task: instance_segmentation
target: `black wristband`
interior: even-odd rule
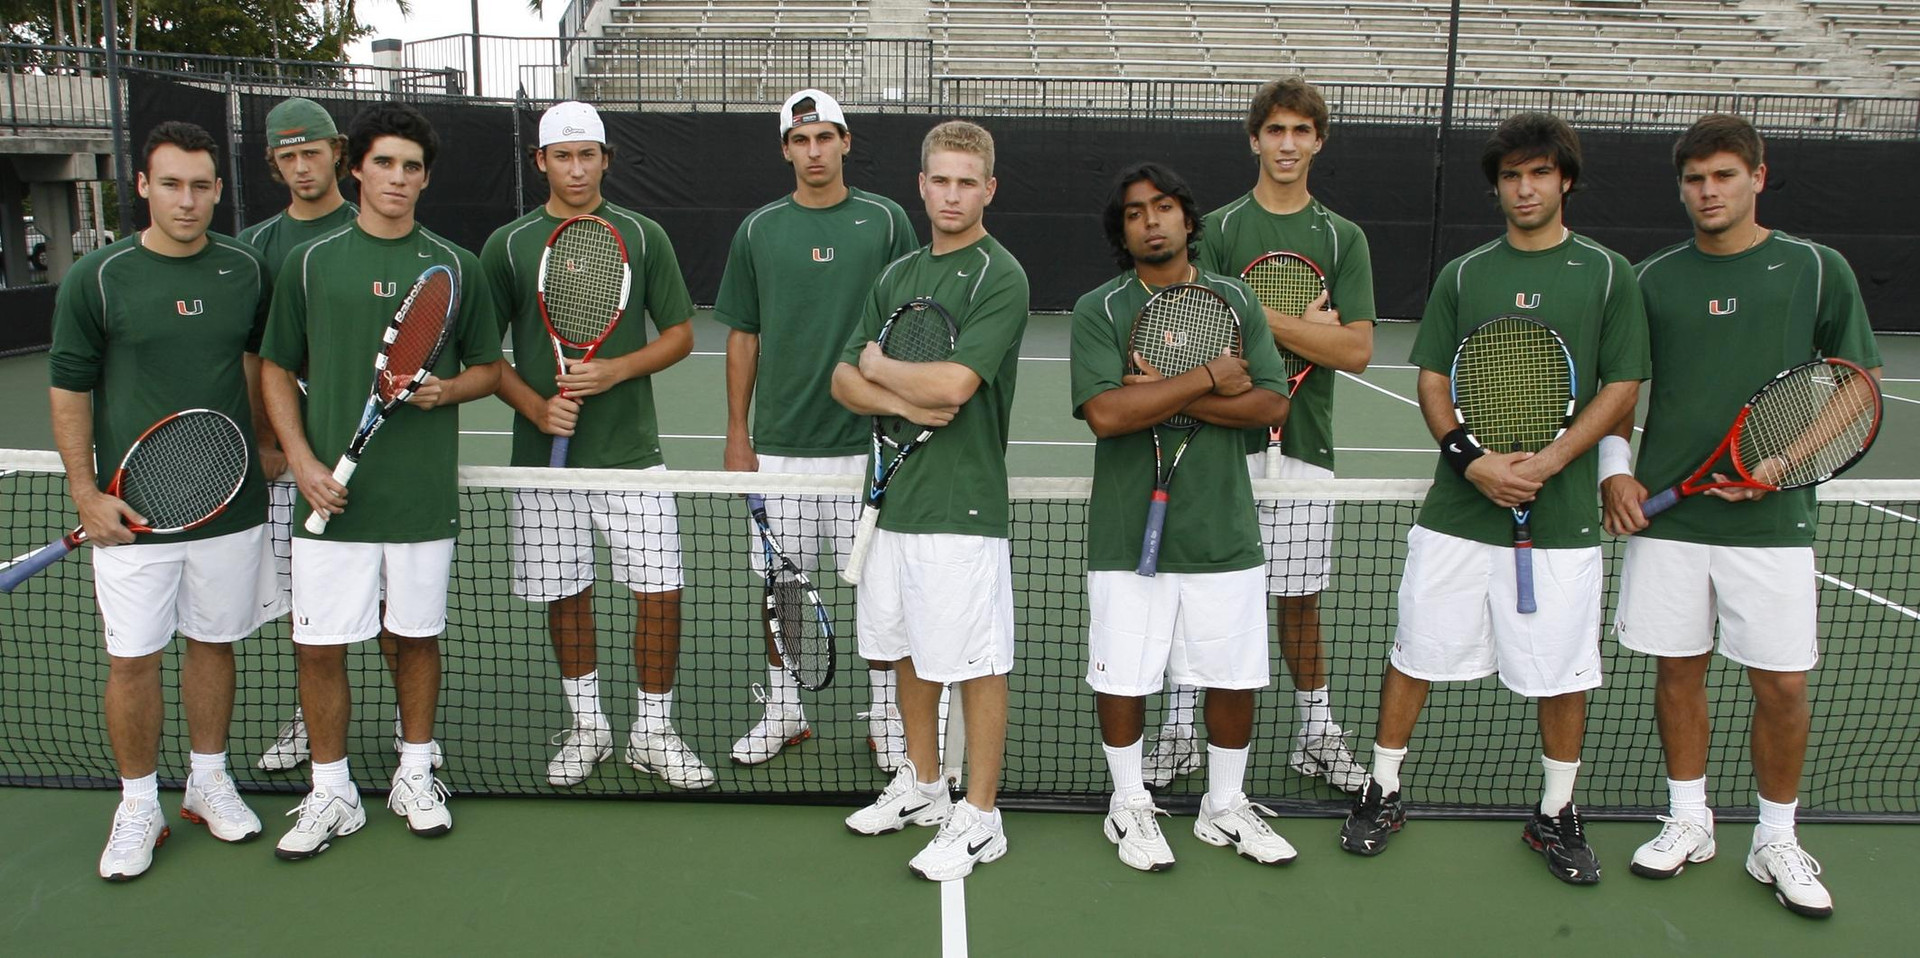
[[[1458,473],[1464,477],[1467,469],[1471,463],[1487,453],[1471,439],[1464,428],[1456,428],[1444,436],[1440,442],[1440,453],[1444,460]]]

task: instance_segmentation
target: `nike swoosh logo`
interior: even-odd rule
[[[221,269],[217,271],[219,275],[226,275],[231,273],[234,269]]]
[[[417,254],[419,258],[431,258],[431,254],[427,252],[420,252]]]
[[[868,219],[854,219],[854,225],[862,225],[868,222]]]
[[[1460,448],[1457,443],[1449,443],[1448,447],[1448,451],[1454,453],[1459,453],[1463,451]]]
[[[1777,269],[1785,265],[1784,263],[1776,263],[1778,264],[1773,264],[1767,267],[1768,271],[1773,271],[1771,270]]]
[[[977,855],[993,840],[989,837],[976,843],[969,843],[967,849],[969,856]]]
[[[1118,836],[1123,839],[1127,836],[1128,832],[1126,828],[1116,824],[1114,827]]]
[[[956,275],[963,278],[969,277],[971,274],[968,272],[956,271]]]
[[[920,812],[929,807],[931,803],[926,803],[912,808],[904,808],[899,811],[899,817],[903,819],[907,818]]]
[[[1234,832],[1228,830],[1223,827],[1216,825],[1215,827],[1224,835],[1234,842],[1237,843],[1241,841],[1241,836]]]
[[[1566,261],[1567,265],[1572,266],[1579,266],[1584,265],[1584,261]]]

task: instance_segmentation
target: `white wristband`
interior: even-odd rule
[[[1614,435],[1602,437],[1598,444],[1599,456],[1599,480],[1603,482],[1614,475],[1631,474],[1631,449],[1627,439]]]

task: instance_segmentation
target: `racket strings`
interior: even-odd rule
[[[1248,269],[1245,278],[1263,306],[1289,315],[1300,316],[1326,290],[1320,275],[1304,263],[1288,258],[1261,261]]]
[[[939,307],[926,303],[911,303],[902,307],[888,323],[879,340],[883,355],[902,362],[934,362],[948,360],[955,350],[955,335],[952,325],[939,311]]]
[[[1465,426],[1484,447],[1496,452],[1538,452],[1561,433],[1572,410],[1572,371],[1564,348],[1550,330],[1528,321],[1494,321],[1474,332],[1463,346],[1454,370],[1454,393]]]
[[[391,400],[420,369],[436,358],[453,303],[453,285],[449,272],[435,270],[409,298],[398,318],[392,341],[387,350],[386,374],[382,377],[381,390],[384,398]]]
[[[1147,301],[1136,321],[1131,336],[1130,348],[1163,376],[1172,377],[1185,373],[1225,353],[1237,356],[1242,352],[1239,323],[1226,301],[1208,289],[1196,285],[1165,288]],[[1197,427],[1199,421],[1183,414],[1176,414],[1165,421],[1165,426],[1180,429]]]
[[[551,329],[569,344],[581,349],[597,340],[623,305],[621,298],[625,258],[619,238],[604,224],[582,221],[567,228],[551,244],[542,296]]]
[[[250,460],[244,436],[231,419],[217,412],[201,411],[174,416],[143,438],[125,463],[119,496],[147,520],[147,525],[156,530],[176,530],[205,518],[229,501],[244,480]]]
[[[1768,459],[1784,460],[1784,472],[1767,480],[1777,486],[1799,486],[1821,481],[1847,466],[1857,457],[1873,432],[1878,414],[1874,384],[1849,367],[1823,364],[1806,366],[1773,382],[1755,398],[1743,426],[1735,452],[1739,463],[1750,472]]]

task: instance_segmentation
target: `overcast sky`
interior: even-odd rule
[[[398,39],[406,43],[472,31],[471,0],[410,0],[411,15],[403,18],[393,0],[367,0],[356,5],[361,18],[375,27],[377,31],[368,39],[349,46],[350,61],[369,62],[371,39]],[[550,37],[556,35],[558,22],[568,5],[567,0],[544,0],[544,15],[536,15],[528,11],[524,0],[480,0],[482,34],[493,36]]]

